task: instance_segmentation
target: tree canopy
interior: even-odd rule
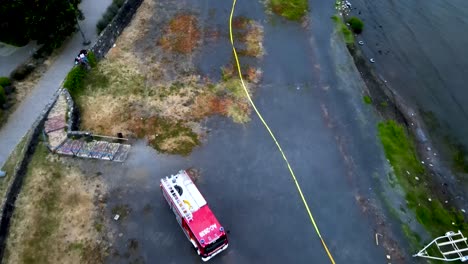
[[[64,38],[68,36],[76,30],[76,16],[83,16],[77,7],[81,0],[3,0],[0,6],[0,41],[19,46],[25,45],[31,40],[37,40],[40,44],[47,43],[54,46],[60,44]]]

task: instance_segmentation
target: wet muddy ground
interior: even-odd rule
[[[264,72],[262,80],[255,93],[255,102],[276,135],[290,161],[321,231],[337,263],[385,263],[387,254],[392,257],[392,263],[412,262],[397,243],[399,236],[392,233],[398,229],[381,209],[376,193],[382,181],[386,181],[388,168],[376,135],[376,118],[371,108],[362,102],[362,81],[342,41],[334,32],[334,26],[330,18],[335,12],[333,3],[314,3],[308,22],[301,24],[266,15],[264,6],[259,2],[239,1],[236,15],[249,17],[261,22],[264,26],[266,55],[259,63]],[[201,123],[210,130],[200,146],[188,157],[159,154],[142,141],[135,144],[127,162],[120,164],[93,161],[88,167],[89,173],[99,173],[106,182],[109,190],[106,218],[111,219],[116,211],[125,210],[125,216],[111,223],[109,234],[114,242],[107,263],[183,263],[202,262],[193,251],[163,199],[159,189],[159,178],[192,166],[201,172],[196,183],[220,221],[230,232],[230,249],[213,259],[213,263],[288,263],[327,263],[328,259],[310,222],[286,167],[273,142],[256,116],[252,116],[252,121],[244,125],[236,124],[226,118],[214,116]],[[201,1],[159,1],[157,8],[183,11],[190,10],[201,17],[209,17],[210,25],[220,30],[219,40],[205,45],[196,52],[193,58],[200,74],[214,74],[231,59],[227,34],[230,3]],[[384,234],[379,247],[375,245],[375,231]]]

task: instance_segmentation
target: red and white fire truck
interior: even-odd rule
[[[181,170],[178,174],[167,177],[161,179],[160,184],[163,195],[174,213],[179,224],[187,237],[197,252],[202,258],[203,261],[207,261],[224,250],[228,247],[228,241],[226,233],[224,229],[220,224],[208,206],[206,201],[185,170]]]

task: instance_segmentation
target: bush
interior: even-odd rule
[[[355,17],[350,17],[352,18],[348,19],[347,23],[349,23],[351,28],[352,29],[354,33],[359,34],[362,32],[364,25],[364,24],[359,18]]]
[[[363,95],[363,100],[365,104],[371,104],[372,102],[372,100],[370,96],[366,95],[364,97]]]
[[[76,97],[84,88],[84,80],[86,76],[87,71],[84,67],[80,66],[76,66],[69,72],[65,80],[65,82],[63,86],[68,90],[73,97]]]
[[[7,77],[0,77],[0,86],[4,86],[3,87],[11,85],[11,82],[9,78]]]
[[[4,104],[5,102],[6,104],[6,100],[7,100],[5,92],[3,87],[0,84],[0,106]]]
[[[87,58],[90,66],[93,68],[97,65],[97,63],[95,55],[92,51],[88,51]]]

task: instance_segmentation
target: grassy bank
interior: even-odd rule
[[[300,21],[307,13],[308,9],[308,1],[306,0],[270,0],[270,6],[273,12],[286,18],[290,20]]]
[[[16,208],[13,214],[3,263],[102,263],[104,254],[101,243],[95,242],[99,239],[99,234],[94,225],[97,212],[94,203],[94,196],[97,184],[102,184],[96,179],[86,179],[82,173],[71,165],[67,165],[58,160],[57,156],[50,154],[44,144],[39,143],[28,167],[23,186],[16,203]]]
[[[419,223],[434,237],[441,235],[450,230],[455,231],[459,230],[468,234],[468,225],[464,220],[462,213],[454,208],[444,206],[434,194],[427,183],[431,180],[428,172],[418,159],[416,153],[414,144],[402,126],[391,120],[390,121],[382,122],[378,125],[379,136],[382,142],[386,156],[393,168],[398,183],[406,194],[407,206],[413,210]]]
[[[355,39],[354,38],[353,32],[348,28],[341,17],[337,15],[335,15],[331,17],[332,19],[335,23],[337,30],[343,34],[345,42],[347,45],[351,45],[354,44]]]

